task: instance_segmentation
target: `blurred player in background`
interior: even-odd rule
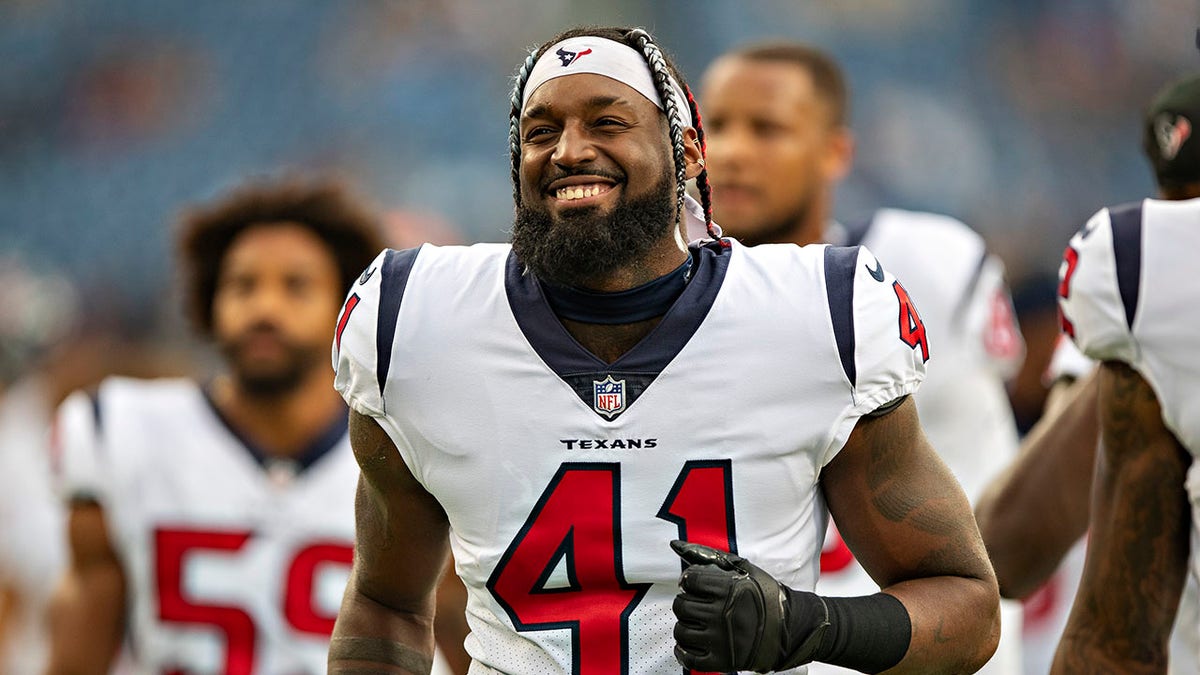
[[[1200,575],[1199,558],[1189,559],[1189,549],[1200,544],[1200,484],[1195,473],[1200,446],[1200,408],[1197,404],[1200,374],[1196,335],[1200,334],[1200,284],[1195,283],[1196,258],[1200,251],[1200,199],[1183,197],[1200,193],[1194,150],[1181,155],[1194,134],[1193,113],[1200,95],[1200,81],[1194,77],[1173,87],[1153,103],[1147,126],[1147,143],[1163,197],[1101,210],[1070,241],[1060,273],[1063,328],[1086,355],[1100,362],[1097,382],[1101,444],[1093,481],[1087,558],[1081,583],[1051,672],[1164,672],[1168,661],[1168,641],[1186,578]],[[1194,640],[1200,627],[1194,620],[1178,624]]]
[[[1083,354],[1065,335],[1052,360],[1049,377],[1054,383],[1045,415],[1023,443],[1019,460],[990,486],[977,509],[977,516],[996,569],[1003,595],[1023,598],[1049,579],[1056,586],[1051,598],[1053,623],[1047,625],[1044,642],[1048,648],[1032,666],[1048,669],[1054,646],[1067,618],[1083,566],[1083,537],[1088,525],[1096,451],[1101,431],[1101,413],[1098,403],[1106,375],[1095,374],[1095,362]],[[1200,76],[1193,75],[1165,86],[1148,107],[1143,126],[1143,148],[1154,170],[1159,200],[1193,203],[1200,195],[1200,139],[1194,137],[1195,124],[1200,124]],[[1072,301],[1074,271],[1084,264],[1080,242],[1089,244],[1096,227],[1114,234],[1122,227],[1135,228],[1140,239],[1134,246],[1151,246],[1150,236],[1161,236],[1157,222],[1143,221],[1145,210],[1136,205],[1103,211],[1092,219],[1068,249],[1059,291],[1066,333],[1077,329],[1066,312]],[[1180,602],[1170,643],[1170,671],[1181,674],[1200,672],[1200,621],[1195,578],[1190,575]],[[1090,266],[1103,266],[1111,263],[1102,256],[1118,256],[1128,269],[1123,274],[1118,270],[1119,291],[1133,302],[1139,294],[1173,292],[1129,286],[1129,265],[1140,271],[1145,254],[1131,261],[1131,245],[1108,234],[1111,244]],[[1186,325],[1187,313],[1178,316],[1158,316],[1148,319],[1177,327]],[[1142,344],[1135,329],[1128,327],[1129,339]],[[1090,317],[1093,299],[1079,309]],[[1153,213],[1159,213],[1158,201],[1148,201]],[[1144,375],[1151,383],[1158,375],[1150,371]],[[1141,279],[1149,280],[1148,272],[1141,272]]]
[[[931,441],[973,501],[987,480],[1011,460],[1019,443],[1003,382],[1018,369],[1024,351],[999,259],[989,254],[981,237],[957,220],[940,215],[882,208],[864,223],[842,224],[831,220],[835,186],[850,170],[854,148],[848,120],[848,97],[841,70],[828,54],[799,43],[767,43],[731,51],[714,62],[704,75],[701,92],[707,130],[708,170],[712,185],[714,215],[725,231],[747,243],[773,243],[866,245],[901,279],[920,309],[923,322],[901,328],[935,346],[938,356],[930,365],[927,380],[914,400]],[[822,557],[818,591],[829,595],[858,595],[879,588],[848,551],[835,527],[831,525]],[[998,651],[982,673],[1019,673],[1019,608],[1012,604],[1005,608],[1003,636]],[[813,664],[811,672],[847,672],[824,664]]]
[[[70,567],[56,599],[50,674],[106,673],[128,627],[130,651],[140,670],[171,673],[320,673],[352,554],[354,489],[359,473],[347,440],[347,411],[324,364],[342,296],[381,247],[375,217],[335,184],[296,182],[253,185],[184,215],[178,248],[188,310],[198,331],[217,345],[227,368],[210,381],[106,379],[94,394],[75,393],[62,406],[57,426],[65,491],[69,499]]]
[[[43,370],[45,353],[66,334],[77,315],[77,295],[65,278],[43,273],[35,274],[14,258],[0,259],[0,316],[5,317],[0,329],[0,672],[18,675],[34,675],[43,671],[47,650],[46,610],[56,578],[64,566],[63,511],[53,492],[50,475],[49,428],[55,400],[54,384]]]
[[[0,367],[0,671],[8,675],[39,675],[44,672],[49,643],[49,624],[46,613],[54,586],[66,563],[65,511],[52,485],[51,429],[54,410],[71,391],[93,385],[108,374],[121,373],[139,376],[183,373],[188,362],[181,349],[153,333],[152,318],[122,303],[85,301],[66,277],[42,265],[35,268],[14,258],[1,258],[0,267]],[[157,338],[152,345],[147,335]]]

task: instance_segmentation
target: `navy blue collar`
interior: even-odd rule
[[[664,315],[682,294],[691,274],[693,261],[690,254],[684,263],[669,273],[651,281],[631,289],[615,292],[602,292],[559,285],[547,282],[540,282],[543,293],[551,308],[559,318],[593,324],[615,325],[636,323]]]
[[[703,322],[723,282],[730,255],[727,242],[710,241],[689,250],[693,259],[692,278],[656,327],[631,350],[611,364],[607,364],[578,343],[567,331],[548,303],[541,284],[523,269],[516,257],[510,253],[506,265],[506,291],[511,309],[518,325],[532,347],[560,377],[573,373],[600,372],[627,372],[658,373],[675,357]]]
[[[348,414],[338,415],[329,426],[310,442],[308,446],[296,455],[279,459],[243,435],[228,419],[221,411],[212,398],[208,385],[202,388],[203,397],[216,417],[226,429],[243,447],[260,466],[266,468],[273,460],[284,459],[295,464],[299,472],[308,469],[335,447],[348,433]]]

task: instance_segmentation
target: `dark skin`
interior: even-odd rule
[[[1091,507],[1089,550],[1082,580],[1051,673],[1166,673],[1168,640],[1186,576],[1189,553],[1190,504],[1183,486],[1192,458],[1163,423],[1160,405],[1152,388],[1138,373],[1124,363],[1106,362],[1099,368],[1099,398],[1102,448],[1097,461]]]
[[[1072,545],[1087,531],[1093,475],[1089,469],[1095,464],[1100,432],[1099,379],[1094,375],[1081,381],[1056,383],[1049,395],[1043,417],[1023,441],[1018,458],[1012,467],[993,481],[979,501],[976,515],[999,581],[1002,597],[1021,598],[1033,592],[1048,579]],[[1200,183],[1190,183],[1176,188],[1160,187],[1158,198],[1176,200],[1200,197]]]
[[[996,572],[1002,597],[1020,599],[1037,590],[1050,576],[1073,545],[1087,530],[1092,469],[1099,435],[1098,398],[1098,377],[1094,374],[1080,381],[1055,385],[1045,414],[1026,437],[1017,460],[990,484],[976,506],[976,516]]]
[[[888,415],[861,420],[843,449],[822,473],[821,484],[832,513],[845,527],[845,537],[868,571],[909,610],[914,633],[907,655],[890,673],[965,672],[982,665],[994,651],[999,632],[998,597],[995,581],[965,496],[923,435],[912,402],[907,400]],[[413,673],[432,657],[433,595],[447,556],[447,518],[439,503],[414,479],[388,435],[375,419],[351,412],[351,441],[363,472],[359,493],[355,567],[335,629],[329,672]],[[662,112],[631,89],[605,77],[580,74],[550,80],[531,96],[523,122],[522,200],[542,200],[552,212],[583,206],[558,200],[556,184],[543,193],[540,177],[558,166],[616,168],[629,178],[622,186],[600,183],[599,194],[582,200],[608,210],[621,190],[638,191],[671,167]],[[664,223],[662,240],[645,258],[586,284],[591,290],[622,291],[666,274],[682,263],[687,251],[674,223]],[[583,346],[610,363],[651,332],[656,320],[623,326],[566,325]],[[688,129],[688,174],[698,173],[700,154]],[[663,541],[664,555],[672,555]]]

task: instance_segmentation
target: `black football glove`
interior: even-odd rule
[[[829,612],[823,600],[815,594],[791,589],[781,584],[765,571],[739,556],[706,546],[677,540],[671,542],[672,549],[688,564],[680,577],[680,590],[672,607],[677,620],[674,630],[676,659],[685,667],[699,671],[722,672],[745,670],[763,672],[788,669],[811,661],[829,624]]]

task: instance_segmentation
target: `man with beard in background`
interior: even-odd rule
[[[370,280],[357,274],[381,247],[376,218],[336,184],[287,181],[250,186],[183,216],[179,251],[189,315],[199,332],[216,343],[227,369],[209,381],[108,379],[93,393],[76,393],[62,405],[57,426],[63,487],[69,502],[70,566],[55,602],[51,674],[107,673],[128,628],[130,654],[139,671],[169,673],[320,673],[352,554],[354,489],[358,471],[347,440],[347,411],[324,364],[340,301],[349,287]]]
[[[720,237],[708,217],[702,125],[682,77],[644,29],[582,28],[561,33],[527,56],[519,71],[510,112],[511,168],[517,214],[511,243],[384,251],[346,298],[333,348],[336,386],[351,406],[350,440],[361,467],[354,567],[329,650],[330,673],[424,673],[432,658],[434,590],[450,549],[467,590],[471,672],[678,673],[680,664],[695,671],[802,671],[814,659],[873,671],[970,672],[992,655],[998,631],[998,593],[965,497],[922,433],[910,395],[923,379],[928,346],[919,336],[920,318],[903,288],[865,248],[775,246],[750,249]],[[885,582],[883,592],[846,599],[813,594],[827,503],[863,564]],[[688,247],[682,238],[686,218],[711,236]],[[683,192],[690,178],[697,178],[703,207]]]

